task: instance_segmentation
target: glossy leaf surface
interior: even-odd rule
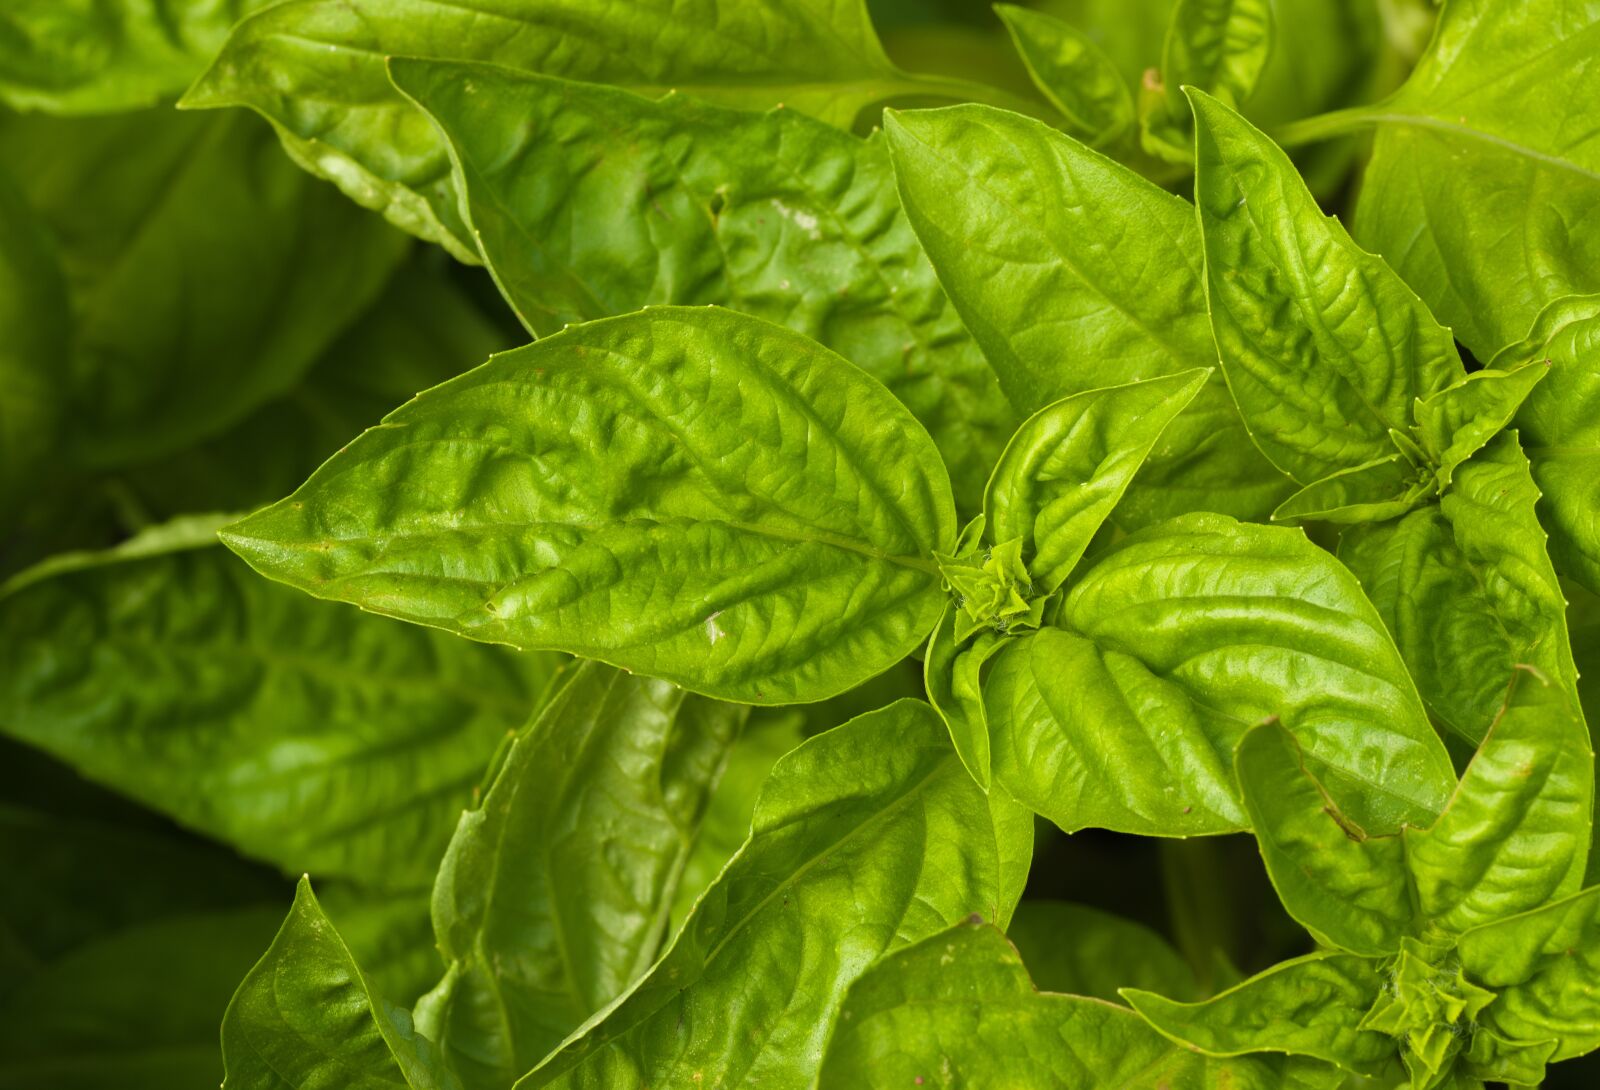
[[[992,373],[940,287],[898,205],[890,164],[879,137],[865,141],[789,108],[759,114],[710,106],[678,94],[653,102],[623,90],[558,80],[484,64],[397,60],[389,65],[393,80],[443,130],[464,182],[469,218],[482,257],[527,327],[542,336],[570,323],[630,312],[652,304],[720,305],[791,327],[831,348],[881,381],[924,423],[938,444],[969,510],[1016,420]]]
[[[1600,4],[1592,0],[1535,0],[1511,5],[1485,0],[1452,0],[1441,11],[1431,44],[1405,85],[1394,95],[1357,115],[1379,126],[1356,214],[1357,237],[1381,253],[1481,359],[1522,336],[1546,304],[1560,296],[1600,291],[1600,137],[1587,113],[1600,92],[1600,70],[1591,63],[1600,26]]]
[[[447,1056],[467,1087],[507,1087],[643,974],[656,955],[703,811],[749,709],[690,696],[664,682],[631,677],[613,668],[587,663],[577,666],[536,720],[518,734],[481,806],[464,814],[443,862],[434,891],[434,924],[448,973],[418,1012],[419,1025]]]
[[[805,702],[833,695],[890,667],[925,637],[943,607],[931,551],[948,548],[956,532],[948,479],[928,436],[882,386],[823,348],[783,328],[716,308],[659,308],[577,327],[511,353],[420,396],[342,450],[291,497],[228,528],[223,539],[262,572],[316,594],[480,639],[571,651],[722,697],[755,703]]]
[[[1350,528],[1340,539],[1339,556],[1356,574],[1396,640],[1431,713],[1457,734],[1476,743],[1499,710],[1514,664],[1530,664],[1574,693],[1577,683],[1565,623],[1565,598],[1547,553],[1535,508],[1539,495],[1514,434],[1504,434],[1456,471],[1451,487],[1440,500],[1391,522]]]
[[[1067,395],[1216,364],[1216,352],[1206,316],[1198,229],[1189,204],[1038,121],[976,106],[889,115],[886,130],[903,204],[946,290],[994,368],[1008,397],[1022,412],[1033,412]],[[1285,480],[1252,448],[1221,374],[1217,374],[1167,432],[1125,498],[1117,518],[1131,528],[1199,508],[1247,518],[1264,516],[1290,491]]]
[[[1460,932],[1545,905],[1579,891],[1589,848],[1595,786],[1594,763],[1587,727],[1562,686],[1525,667],[1515,673],[1503,708],[1467,768],[1454,795],[1438,821],[1427,830],[1406,830],[1406,860],[1415,882],[1421,917],[1445,931]]]
[[[1232,775],[1232,752],[1246,729],[1276,715],[1305,750],[1307,766],[1343,801],[1353,819],[1373,832],[1392,832],[1404,821],[1428,821],[1442,808],[1454,780],[1444,748],[1431,727],[1390,638],[1353,578],[1298,531],[1241,524],[1215,515],[1193,515],[1142,531],[1100,554],[1069,586],[1056,627],[1010,642],[994,663],[985,694],[997,778],[1019,799],[1068,830],[1092,825],[1158,835],[1229,831],[1246,824]]]
[[[218,517],[172,523],[109,552],[62,557],[11,581],[0,598],[0,730],[53,753],[84,773],[221,840],[291,871],[351,876],[388,889],[429,883],[455,816],[468,801],[499,739],[530,712],[553,662],[480,646],[310,599],[260,579],[214,543]]]
[[[1229,384],[1256,444],[1277,466],[1303,485],[1393,454],[1390,430],[1405,432],[1412,422],[1412,402],[1441,391],[1463,374],[1450,334],[1381,259],[1360,250],[1337,223],[1324,216],[1287,156],[1262,133],[1219,102],[1198,92],[1191,94],[1197,126],[1196,199],[1204,235],[1207,294],[1217,347]]]
[[[517,1085],[583,1087],[690,1082],[697,1071],[708,1086],[806,1085],[815,1075],[827,1031],[850,983],[881,953],[928,937],[975,913],[1004,924],[1021,887],[1005,871],[1031,834],[1031,825],[986,821],[990,806],[955,756],[933,711],[921,702],[901,701],[816,737],[779,761],[758,802],[749,842],[698,903],[671,948],[627,998],[597,1017],[564,1050]]]
[[[1372,837],[1342,814],[1337,803],[1306,769],[1294,737],[1277,724],[1265,724],[1244,735],[1235,757],[1238,780],[1266,867],[1284,907],[1324,945],[1371,956],[1397,953],[1402,938],[1415,932],[1417,923],[1404,845],[1399,837]]]
[[[1296,1086],[1295,1061],[1250,1058],[1233,1060],[1207,1059],[1165,1039],[1125,1008],[1085,997],[1037,992],[1015,949],[995,929],[980,923],[965,923],[884,957],[851,987],[830,1040],[816,1087],[826,1090],[922,1085],[1157,1086],[1180,1090],[1222,1085],[1244,1089]]]
[[[619,85],[654,97],[671,89],[741,107],[785,105],[847,127],[869,104],[906,93],[962,97],[995,93],[966,82],[907,76],[888,61],[860,0],[758,0],[709,8],[692,0],[656,0],[618,5],[577,5],[548,0],[298,0],[270,8],[237,27],[213,65],[184,98],[185,107],[248,106],[272,120],[294,159],[403,228],[470,258],[477,248],[459,215],[444,142],[425,117],[390,85],[383,65],[392,55],[485,61],[566,78]]]

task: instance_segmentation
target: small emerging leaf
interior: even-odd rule
[[[1486,369],[1467,376],[1455,384],[1420,401],[1415,408],[1415,418],[1421,442],[1437,469],[1437,480],[1441,490],[1449,485],[1454,470],[1505,428],[1536,386],[1548,373],[1548,365],[1532,362],[1508,371]]]
[[[1045,12],[1003,3],[994,5],[1034,83],[1066,119],[1062,129],[1096,149],[1116,145],[1131,131],[1135,118],[1134,100],[1116,65],[1090,37],[1070,23]]]
[[[1141,110],[1141,140],[1147,152],[1176,163],[1193,162],[1192,126],[1183,88],[1194,87],[1236,108],[1250,98],[1271,55],[1274,40],[1273,11],[1271,0],[1177,0],[1170,15],[1163,51],[1158,99]]]

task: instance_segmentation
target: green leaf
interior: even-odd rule
[[[1524,666],[1514,672],[1503,708],[1467,768],[1448,806],[1432,828],[1405,830],[1406,859],[1415,883],[1419,914],[1434,927],[1460,932],[1532,909],[1575,893],[1581,887],[1590,841],[1596,775],[1588,730],[1576,706],[1561,686]]]
[[[1231,769],[1233,751],[1247,728],[1277,715],[1305,750],[1307,767],[1342,800],[1353,821],[1379,834],[1394,831],[1402,822],[1427,822],[1441,810],[1455,781],[1447,754],[1432,728],[1392,641],[1351,575],[1297,530],[1240,524],[1217,515],[1193,515],[1141,531],[1105,551],[1067,589],[1058,625],[1010,642],[994,663],[985,691],[996,779],[1018,799],[1069,831],[1090,825],[1164,836],[1231,831],[1245,826]]]
[[[1198,997],[1193,971],[1164,938],[1140,924],[1088,906],[1060,901],[1022,900],[1007,931],[1040,990],[1092,997],[1115,1003],[1120,1002],[1119,988],[1132,987],[1187,999]]]
[[[1600,295],[1555,300],[1544,309],[1526,338],[1495,355],[1489,366],[1498,370],[1511,370],[1525,364],[1548,362],[1550,373],[1530,394],[1515,418],[1542,497],[1541,521],[1550,533],[1549,550],[1557,569],[1593,591],[1600,592],[1600,529],[1592,516],[1600,502]]]
[[[984,495],[984,513],[989,536],[995,542],[1021,541],[1024,560],[1036,588],[1050,595],[1066,581],[1165,429],[1205,386],[1209,372],[1197,371],[1067,397],[1033,414],[1018,428],[996,464]]]
[[[476,256],[475,242],[459,214],[444,141],[424,116],[390,85],[383,65],[392,56],[484,61],[570,79],[616,84],[653,97],[672,89],[730,106],[767,108],[781,104],[847,127],[872,104],[898,96],[981,97],[1021,106],[1013,96],[964,81],[907,75],[887,60],[861,0],[749,0],[710,12],[694,0],[644,0],[623,5],[573,5],[554,0],[449,0],[294,0],[265,10],[237,26],[211,68],[184,97],[183,107],[248,106],[274,122],[291,157],[405,230],[445,245],[465,260]]]
[[[1036,87],[1064,115],[1063,131],[1098,149],[1120,144],[1131,131],[1136,117],[1131,91],[1112,61],[1088,34],[1047,12],[1001,3],[994,6]]]
[[[456,815],[470,795],[499,739],[527,716],[553,663],[549,660],[488,648],[319,602],[263,581],[214,543],[219,517],[198,517],[155,529],[111,551],[63,556],[11,580],[0,594],[0,731],[40,747],[84,773],[237,848],[286,868],[353,877],[386,889],[429,882]]]
[[[1543,0],[1506,4],[1491,0],[1450,0],[1440,14],[1431,44],[1402,89],[1382,102],[1355,112],[1352,121],[1376,123],[1378,131],[1361,189],[1355,220],[1357,238],[1384,255],[1474,353],[1484,359],[1522,335],[1547,303],[1561,296],[1600,290],[1600,141],[1584,114],[1600,95],[1600,70],[1590,63],[1600,31],[1600,3]]]
[[[98,939],[66,955],[24,981],[0,1007],[0,1088],[7,1090],[84,1090],[101,1085],[133,1090],[168,1090],[216,1086],[223,1071],[217,1045],[217,1027],[234,989],[275,932],[280,910],[257,907],[226,912],[181,914],[144,923]]]
[[[625,991],[654,961],[704,807],[749,709],[686,696],[668,683],[637,678],[595,663],[584,663],[514,742],[481,806],[464,814],[440,869],[434,893],[434,926],[448,972],[417,1012],[419,1029],[439,1046],[467,1087],[508,1087],[593,1014]]]
[[[221,1024],[226,1090],[270,1090],[345,1087],[356,1090],[392,1087],[410,1090],[452,1090],[460,1085],[442,1066],[431,1042],[413,1032],[408,1014],[377,999],[352,954],[314,897],[309,880],[302,877],[289,915],[266,953],[240,984]]]
[[[967,642],[956,637],[957,608],[951,602],[930,637],[924,656],[924,684],[929,702],[945,722],[955,749],[979,786],[986,792],[991,788],[991,745],[983,695],[984,665],[1005,646],[1006,638],[991,628],[980,630]]]
[[[1340,539],[1339,558],[1356,574],[1396,640],[1426,704],[1439,721],[1469,741],[1478,742],[1498,712],[1514,665],[1528,663],[1575,693],[1576,676],[1565,626],[1565,599],[1547,553],[1535,510],[1538,494],[1513,432],[1498,437],[1456,471],[1453,483],[1438,505],[1429,505],[1393,522],[1349,528]]]
[[[917,701],[901,701],[812,739],[778,762],[757,806],[750,840],[699,902],[670,949],[626,999],[596,1017],[564,1050],[519,1083],[520,1088],[691,1084],[695,1072],[706,1085],[808,1085],[815,1072],[827,1030],[849,984],[881,953],[927,937],[975,913],[1004,925],[1019,889],[1005,871],[1020,847],[1013,834],[1031,825],[986,820],[991,806],[963,769],[931,708]]]
[[[970,921],[883,957],[852,985],[830,1037],[816,1085],[819,1090],[850,1090],[870,1086],[965,1086],[1160,1087],[1182,1090],[1224,1085],[1246,1089],[1295,1086],[1301,1066],[1294,1061],[1206,1059],[1163,1039],[1128,1010],[1096,999],[1036,992],[1017,952],[995,928]]]
[[[242,15],[262,6],[265,0],[33,0],[11,0],[0,20],[0,100],[17,109],[76,114],[110,113],[147,107],[180,93],[201,71],[226,38],[229,29]]]
[[[1189,204],[1039,122],[983,107],[964,107],[887,115],[886,132],[903,203],[946,291],[992,364],[1007,395],[1022,412],[1034,412],[1068,395],[1217,364],[1206,313],[1197,227]],[[1216,510],[1243,518],[1264,517],[1287,493],[1287,483],[1251,446],[1222,376],[1219,372],[1167,430],[1119,507],[1118,522],[1131,528],[1197,509]]]
[[[46,231],[8,175],[0,171],[0,529],[9,529],[15,520],[14,507],[37,486],[38,477],[54,454],[65,412],[64,362],[69,355],[71,320],[63,276]]]
[[[1450,484],[1453,471],[1480,449],[1509,424],[1519,408],[1548,371],[1548,367],[1530,363],[1509,371],[1485,370],[1469,375],[1455,384],[1420,401],[1414,410],[1419,440],[1436,467],[1438,484],[1441,490]]]
[[[426,110],[449,142],[478,249],[525,325],[539,335],[571,323],[630,312],[651,304],[717,304],[788,326],[831,348],[884,383],[928,427],[951,469],[965,507],[975,510],[983,482],[1016,421],[998,383],[938,283],[902,213],[882,138],[861,139],[788,108],[760,114],[711,106],[676,94],[654,102],[618,89],[570,82],[483,64],[399,59],[389,65],[395,85]]]
[[[1578,1056],[1600,1047],[1600,995],[1592,985],[1600,971],[1600,886],[1522,914],[1475,928],[1459,937],[1458,949],[1463,966],[1472,977],[1498,993],[1498,998],[1482,1015],[1479,1023],[1506,1039],[1525,1042],[1558,1041],[1551,1062]]]
[[[1393,954],[1399,950],[1401,939],[1417,929],[1404,843],[1397,837],[1372,837],[1344,815],[1336,802],[1307,769],[1294,736],[1274,722],[1252,729],[1242,739],[1234,759],[1243,797],[1267,870],[1286,910],[1322,944],[1366,956]]]
[[[158,461],[120,471],[115,478],[144,512],[159,520],[194,511],[240,509],[272,501],[292,490],[362,429],[414,395],[480,364],[491,353],[511,346],[504,333],[445,276],[448,260],[437,252],[418,252],[404,264],[374,305],[322,353],[319,360],[297,385],[213,439]]]
[[[1417,484],[1415,467],[1398,452],[1357,466],[1339,470],[1306,486],[1279,505],[1272,515],[1274,521],[1320,520],[1341,524],[1361,524],[1379,522],[1403,515],[1431,492],[1431,485],[1425,490]]]
[[[1266,1051],[1317,1058],[1357,1074],[1378,1075],[1393,1059],[1396,1044],[1387,1035],[1358,1027],[1384,984],[1377,959],[1344,953],[1318,953],[1284,962],[1206,1001],[1184,1004],[1150,993],[1125,988],[1122,993],[1135,1010],[1160,1032],[1207,1055],[1230,1056]]]
[[[1274,42],[1274,21],[1271,0],[1176,0],[1168,25],[1161,64],[1159,96],[1151,107],[1141,110],[1141,142],[1148,153],[1178,163],[1194,162],[1193,128],[1183,88],[1194,87],[1235,108],[1251,97],[1271,55]]]
[[[349,444],[291,497],[224,530],[223,539],[260,571],[316,594],[480,639],[570,651],[727,699],[769,704],[817,700],[843,691],[893,665],[926,637],[944,604],[931,551],[948,549],[956,534],[948,479],[928,436],[884,388],[830,352],[788,330],[716,308],[657,308],[584,325],[510,353],[422,395]]]
[[[1362,251],[1336,222],[1324,216],[1287,156],[1262,133],[1214,98],[1191,93],[1197,128],[1196,201],[1204,237],[1207,293],[1214,335],[1227,380],[1256,444],[1280,468],[1303,485],[1395,453],[1390,431],[1406,432],[1412,422],[1412,402],[1438,392],[1459,379],[1463,371],[1450,334],[1382,259]]]
[[[129,115],[68,119],[33,116],[0,117],[0,152],[58,246],[73,300],[72,351],[55,363],[67,383],[69,431],[56,455],[94,469],[109,469],[170,454],[224,430],[293,385],[341,331],[373,301],[404,252],[406,240],[282,160],[266,127],[246,116],[193,117],[158,109]]]

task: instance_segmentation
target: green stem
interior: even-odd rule
[[[1220,967],[1231,963],[1236,938],[1230,892],[1223,871],[1223,858],[1213,838],[1163,839],[1160,843],[1161,867],[1169,917],[1179,951],[1191,965],[1202,994],[1208,996],[1224,984]]]
[[[1372,105],[1363,105],[1333,111],[1294,121],[1274,129],[1270,135],[1280,146],[1288,147],[1317,142],[1351,134],[1373,125],[1380,119],[1377,109]]]

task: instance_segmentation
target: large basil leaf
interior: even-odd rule
[[[1282,963],[1210,999],[1195,1003],[1180,1003],[1154,994],[1125,990],[1123,994],[1137,1012],[1163,1033],[1208,1055],[1226,1056],[1264,1050],[1320,1059],[1355,1073],[1369,1076],[1383,1073],[1394,1055],[1394,1042],[1388,1035],[1358,1027],[1384,985],[1379,960],[1345,953],[1318,953]]]
[[[1493,357],[1491,367],[1504,370],[1548,361],[1551,374],[1528,396],[1516,418],[1535,481],[1542,495],[1540,514],[1550,535],[1549,552],[1558,569],[1592,591],[1600,592],[1600,529],[1592,515],[1600,506],[1600,295],[1558,299],[1543,310],[1527,337]]]
[[[1061,901],[1023,900],[1017,907],[1006,936],[1015,945],[1040,990],[1098,998],[1113,1003],[1120,1002],[1119,988],[1133,987],[1187,999],[1196,997],[1195,973],[1164,938],[1139,923],[1088,906]]]
[[[1344,816],[1337,802],[1308,771],[1294,737],[1275,722],[1248,731],[1234,756],[1238,781],[1270,878],[1286,910],[1324,945],[1371,956],[1397,953],[1402,939],[1415,932],[1417,922],[1404,845],[1399,837],[1372,837]]]
[[[1409,432],[1413,402],[1444,389],[1461,376],[1461,365],[1450,334],[1382,260],[1359,249],[1339,225],[1323,214],[1287,156],[1257,129],[1215,99],[1193,91],[1197,146],[1196,201],[1204,238],[1207,295],[1217,347],[1232,392],[1256,444],[1281,469],[1303,485],[1396,453],[1391,432]]]
[[[1515,672],[1504,706],[1466,770],[1448,806],[1432,827],[1405,830],[1405,858],[1415,882],[1418,913],[1436,927],[1456,933],[1542,906],[1577,892],[1582,883],[1590,842],[1595,786],[1594,760],[1587,727],[1567,689],[1524,667]]]
[[[440,868],[433,899],[439,948],[449,964],[446,977],[418,1009],[418,1026],[439,1046],[467,1087],[509,1087],[589,1017],[625,991],[654,961],[704,807],[749,709],[685,695],[668,683],[637,678],[595,663],[584,663],[512,746],[481,806],[464,815]]]
[[[717,308],[661,308],[570,328],[427,392],[348,445],[291,497],[224,530],[223,539],[261,571],[317,594],[481,639],[572,651],[726,699],[769,704],[816,700],[844,691],[902,659],[933,628],[943,604],[932,550],[948,551],[956,535],[949,480],[926,433],[884,387],[822,347],[789,330]]]
[[[317,902],[308,879],[302,878],[289,914],[265,955],[243,979],[222,1021],[222,1048],[227,1090],[277,1090],[292,1088],[352,1087],[361,1090],[455,1090],[460,1084],[444,1068],[431,1042],[414,1032],[408,1014],[376,995],[342,937]]]
[[[1066,395],[1216,364],[1216,353],[1206,316],[1198,230],[1189,204],[1037,121],[975,105],[889,115],[886,130],[903,204],[947,291],[993,367],[1009,399],[1023,412],[1035,411]],[[1124,499],[1117,518],[1130,527],[1198,509],[1214,509],[1243,518],[1264,517],[1288,492],[1287,483],[1252,447],[1220,372],[1168,430]]]
[[[407,245],[405,238],[298,171],[277,152],[269,129],[246,116],[195,117],[159,110],[120,116],[67,119],[32,116],[0,117],[0,151],[59,247],[74,305],[73,351],[55,364],[67,378],[69,405],[66,453],[88,467],[107,468],[166,455],[221,431],[293,385],[339,332],[375,298]]]
[[[548,659],[488,648],[319,602],[265,582],[213,543],[218,518],[194,518],[154,530],[112,551],[61,557],[11,580],[0,596],[0,731],[49,751],[86,775],[284,869],[351,876],[384,888],[428,883],[457,813],[468,799],[498,741],[527,716],[551,667]]]
[[[97,1086],[115,1086],[129,1090],[196,1090],[216,1086],[223,1071],[217,1045],[217,1027],[231,994],[272,936],[282,913],[276,908],[251,908],[225,912],[179,915],[135,926],[88,944],[55,961],[25,981],[0,1006],[0,1087],[4,1090],[84,1090]]]
[[[1069,586],[1055,627],[1009,641],[994,663],[984,692],[996,779],[1018,799],[1069,831],[1091,825],[1161,836],[1233,831],[1246,825],[1231,770],[1233,750],[1248,727],[1277,715],[1305,751],[1307,766],[1325,783],[1359,825],[1378,833],[1393,832],[1402,822],[1425,823],[1441,810],[1455,781],[1450,763],[1382,621],[1347,570],[1295,530],[1240,524],[1220,515],[1191,515],[1141,531],[1100,554]]]
[[[1523,914],[1475,928],[1461,936],[1457,947],[1464,970],[1499,995],[1480,1016],[1480,1031],[1487,1028],[1505,1039],[1533,1042],[1553,1040],[1558,1042],[1550,1061],[1559,1061],[1600,1049],[1600,996],[1592,985],[1600,971],[1600,887],[1591,887],[1583,892]]]
[[[1031,824],[989,820],[990,806],[951,750],[941,723],[928,705],[907,699],[814,738],[778,762],[760,798],[748,843],[698,903],[670,949],[628,997],[598,1016],[561,1052],[518,1084],[521,1088],[691,1084],[696,1072],[706,1086],[807,1085],[816,1071],[826,1034],[848,986],[878,954],[925,938],[975,913],[1004,925],[1020,890],[1010,871],[1031,834]]]
[[[762,114],[716,108],[676,94],[656,102],[616,89],[542,77],[485,64],[395,60],[390,69],[396,85],[428,112],[447,138],[465,188],[470,222],[482,256],[527,327],[542,335],[570,323],[630,312],[652,304],[718,304],[789,326],[831,348],[884,383],[928,428],[948,463],[965,507],[976,510],[978,491],[1016,420],[990,369],[944,294],[901,210],[881,138],[864,140],[787,108]]]
[[[1600,28],[1600,4],[1593,0],[1528,0],[1510,5],[1493,0],[1449,0],[1440,16],[1431,45],[1402,89],[1381,103],[1354,111],[1350,121],[1376,123],[1378,133],[1361,189],[1355,224],[1358,239],[1382,253],[1467,346],[1484,359],[1525,332],[1546,303],[1561,296],[1600,290],[1600,137],[1587,117],[1600,93],[1600,69],[1591,62]]]
[[[437,251],[418,250],[389,283],[375,304],[323,352],[319,360],[298,384],[213,439],[162,459],[118,472],[114,480],[146,512],[159,520],[194,511],[244,509],[269,502],[291,491],[353,436],[419,391],[433,387],[477,365],[494,352],[513,346],[505,334],[445,274],[449,260]]]
[[[1322,1084],[1316,1065],[1292,1059],[1208,1059],[1163,1037],[1125,1008],[1079,996],[1036,991],[1016,951],[996,929],[984,924],[965,923],[883,957],[851,986],[829,1040],[816,1085],[819,1090],[855,1090],[862,1087],[953,1086],[1161,1087],[1179,1090],[1218,1086],[1257,1090]]]
[[[78,114],[112,112],[142,108],[179,93],[203,70],[237,20],[269,0],[10,0],[0,18],[0,101],[19,109]]]
[[[7,529],[16,521],[12,508],[31,490],[54,451],[65,412],[64,364],[70,349],[70,313],[63,276],[45,230],[7,174],[0,171],[0,529]]]
[[[391,86],[385,73],[385,58],[396,56],[488,61],[527,71],[622,86],[650,95],[673,89],[739,107],[784,105],[846,127],[872,103],[899,96],[978,97],[1019,105],[1011,95],[957,80],[907,75],[890,62],[876,39],[863,0],[755,0],[709,8],[693,0],[640,0],[622,5],[565,3],[560,0],[292,0],[265,10],[237,27],[213,65],[182,100],[185,107],[249,106],[274,122],[291,157],[397,225],[471,260],[477,248],[460,215],[444,142],[427,119]]]
[[[1565,599],[1545,547],[1535,508],[1539,495],[1514,434],[1503,434],[1456,471],[1452,485],[1437,504],[1420,508],[1395,521],[1350,528],[1340,539],[1339,557],[1355,572],[1399,645],[1426,704],[1440,722],[1469,741],[1479,741],[1499,710],[1514,664],[1532,664],[1575,694],[1577,679],[1565,623]]]

